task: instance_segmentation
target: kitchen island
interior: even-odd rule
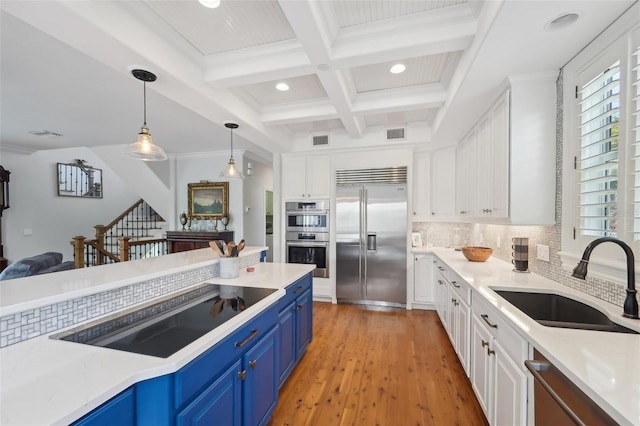
[[[52,274],[46,279],[41,276],[3,282],[0,286],[0,316],[3,320],[15,316],[27,323],[30,314],[45,315],[45,309],[62,304],[69,309],[76,311],[76,318],[96,319],[102,316],[84,313],[91,299],[108,299],[101,307],[109,306],[112,301],[116,308],[107,313],[112,314],[120,309],[205,283],[229,286],[271,288],[276,291],[192,343],[166,358],[161,358],[66,341],[51,339],[49,332],[31,337],[22,335],[20,342],[5,341],[0,353],[0,425],[19,425],[68,424],[80,418],[137,383],[174,374],[264,313],[274,310],[277,319],[280,300],[287,295],[287,287],[310,275],[313,267],[306,265],[258,263],[263,247],[248,247],[243,252],[244,262],[238,278],[222,279],[216,276],[218,259],[209,248],[173,254],[156,258]],[[112,298],[120,293],[124,298],[144,292],[143,299],[127,305],[126,301],[113,302]],[[182,278],[186,285],[171,286]],[[80,327],[84,321],[76,321],[71,327]],[[254,272],[247,272],[248,263],[255,268]],[[58,326],[54,331],[65,330]]]
[[[530,357],[534,347],[541,353],[618,424],[627,425],[640,425],[640,372],[635,366],[640,355],[640,334],[634,334],[552,327],[541,325],[501,297],[495,291],[504,290],[542,292],[565,296],[580,301],[605,313],[618,324],[633,330],[640,331],[640,321],[622,317],[622,308],[533,273],[515,273],[510,263],[491,257],[485,262],[470,262],[457,250],[441,248],[414,248],[413,253],[432,253],[456,274],[451,280],[461,279],[471,287],[471,306],[478,305],[490,306],[497,318],[520,335],[528,344]],[[532,386],[529,391],[529,411],[533,397]],[[529,412],[529,424],[533,424],[532,413]],[[518,368],[525,370],[519,362]],[[475,377],[471,374],[472,384]]]

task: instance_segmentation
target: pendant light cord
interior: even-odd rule
[[[231,159],[233,159],[233,129],[231,129],[231,145],[230,143],[231,147]]]
[[[146,81],[143,81],[143,106],[144,104],[143,111],[144,116],[143,118],[145,128],[147,126],[146,119]]]

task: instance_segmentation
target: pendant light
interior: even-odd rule
[[[146,83],[156,81],[156,75],[146,70],[139,69],[135,69],[131,71],[134,77],[142,81],[143,81],[144,111],[144,121],[136,142],[129,144],[126,151],[128,155],[134,158],[145,161],[162,161],[167,160],[167,155],[163,149],[153,143],[146,121]]]
[[[236,168],[235,162],[233,156],[233,129],[238,128],[238,124],[234,123],[225,123],[225,127],[231,130],[231,154],[228,165],[220,174],[219,177],[227,178],[232,179],[244,179],[244,176],[241,170]]]

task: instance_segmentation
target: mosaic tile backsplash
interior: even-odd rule
[[[413,223],[413,231],[422,233],[424,245],[436,247],[453,247],[454,235],[459,234],[461,242],[467,242],[473,245],[481,245],[493,248],[493,256],[511,263],[511,253],[512,237],[529,237],[529,270],[554,281],[618,306],[623,306],[626,293],[624,285],[588,276],[586,280],[582,280],[571,277],[571,272],[563,269],[560,257],[557,253],[561,250],[562,210],[562,200],[563,114],[562,71],[557,82],[557,95],[558,103],[557,107],[556,148],[556,225],[550,226],[514,226],[479,224],[447,223]],[[543,261],[536,258],[536,248],[537,244],[549,245],[549,262]],[[499,236],[501,240],[501,247],[497,249],[497,240]]]
[[[26,311],[0,318],[0,348],[55,331],[136,305],[165,295],[219,276],[219,263],[211,265],[171,274],[137,283],[124,287]],[[261,254],[257,253],[240,257],[240,269],[260,262]]]

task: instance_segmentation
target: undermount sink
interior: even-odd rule
[[[608,316],[597,309],[578,301],[557,294],[500,290],[493,290],[499,295],[528,316],[544,326],[566,328],[640,334],[636,331],[620,325],[610,320]]]

